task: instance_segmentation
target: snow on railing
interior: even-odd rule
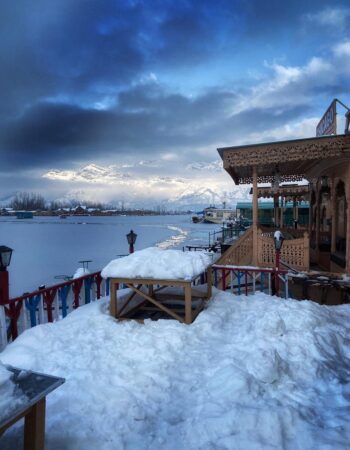
[[[289,294],[288,289],[288,271],[282,269],[278,270],[270,268],[262,268],[250,266],[239,266],[214,264],[211,266],[213,285],[219,289],[228,290],[239,295],[243,294],[247,295],[250,293],[254,294],[258,290],[269,294],[270,295],[279,295],[288,298]]]
[[[0,350],[25,330],[40,324],[57,321],[65,317],[70,312],[82,305],[100,298],[104,295],[109,295],[109,282],[101,277],[101,272],[96,272],[45,288],[10,299],[7,302],[0,304]]]

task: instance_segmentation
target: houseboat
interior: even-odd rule
[[[226,222],[234,221],[236,217],[236,210],[225,208],[208,207],[204,209],[204,213],[203,222],[206,223],[222,224]]]

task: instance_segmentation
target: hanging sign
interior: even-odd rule
[[[329,107],[318,124],[316,128],[316,136],[322,136],[336,134],[336,99],[334,99]]]

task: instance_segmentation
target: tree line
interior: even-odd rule
[[[53,211],[65,208],[74,208],[82,204],[76,200],[67,201],[69,202],[51,201],[47,202],[43,196],[36,193],[21,192],[17,193],[8,206],[15,210],[38,211]],[[89,208],[100,209],[104,209],[107,207],[104,204],[97,202],[84,201],[84,206]]]

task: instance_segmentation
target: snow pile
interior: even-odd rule
[[[0,361],[0,422],[6,418],[18,405],[22,404],[24,399],[20,393],[16,392],[15,385],[12,380],[13,373],[7,369],[5,365]]]
[[[325,307],[308,301],[283,300],[262,294],[248,297],[219,293],[192,325],[187,326],[173,320],[147,321],[142,325],[136,322],[118,322],[108,315],[108,301],[95,302],[80,308],[60,322],[38,326],[24,333],[1,354],[3,361],[17,366],[66,378],[66,383],[47,396],[46,450],[94,450],[135,449],[194,450],[259,450],[263,449],[310,450],[344,450],[349,448],[350,436],[350,305]],[[1,450],[16,449],[23,431],[20,427],[10,429],[0,440]]]
[[[83,276],[86,275],[90,274],[90,271],[86,268],[81,267],[77,269],[73,276],[73,279],[75,279]]]
[[[134,278],[138,277],[143,278],[166,279],[182,279],[189,280],[205,271],[207,267],[211,263],[211,259],[210,255],[204,252],[183,252],[179,250],[165,250],[155,247],[152,247],[136,252],[125,257],[113,260],[102,270],[101,274],[103,278],[123,277],[124,278]]]

